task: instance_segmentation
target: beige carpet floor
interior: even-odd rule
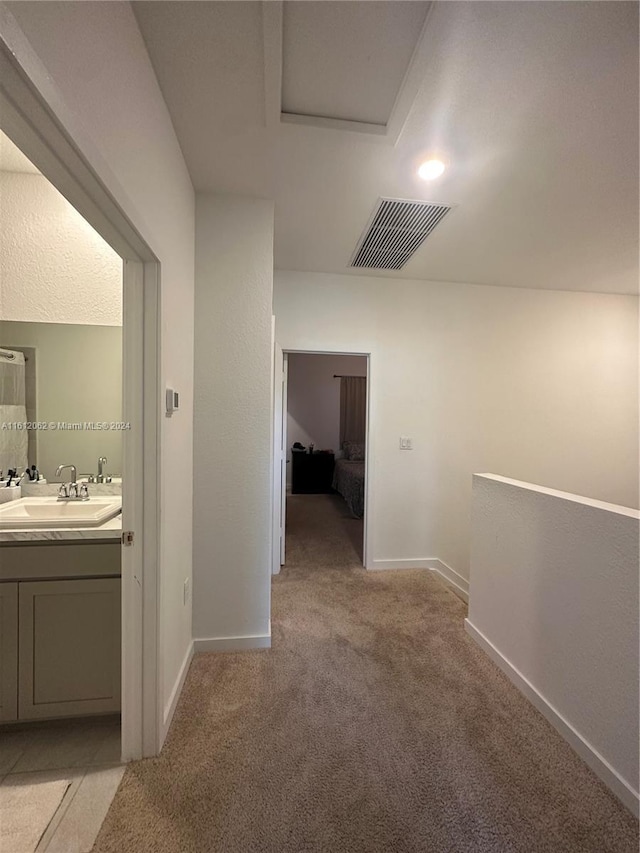
[[[464,604],[426,571],[364,573],[352,543],[356,529],[339,497],[297,495],[289,500],[289,562],[273,585],[272,651],[200,655],[195,658],[162,756],[129,766],[94,848],[97,853],[487,853],[637,853],[637,823],[546,722],[463,632]]]

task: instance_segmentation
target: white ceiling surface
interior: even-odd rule
[[[5,172],[36,174],[41,174],[38,170],[4,133],[0,129],[0,171]]]
[[[197,190],[257,195],[276,199],[275,258],[276,268],[362,274],[347,267],[354,249],[380,195],[458,205],[399,273],[376,273],[383,276],[553,289],[635,293],[638,286],[638,14],[636,4],[583,2],[438,2],[428,15],[425,34],[428,59],[420,86],[397,144],[365,134],[276,122],[267,128],[262,8],[258,2],[141,2],[134,8]],[[379,56],[392,7],[400,22],[389,38],[401,40],[410,20],[418,27],[424,4],[323,2],[303,2],[284,10],[284,104],[338,116],[361,97],[361,114],[378,121],[384,118],[407,51]],[[416,166],[431,153],[439,153],[450,165],[440,180],[426,184],[416,177]],[[381,73],[389,76],[378,101],[371,97],[381,87],[375,82]],[[361,23],[364,6],[370,14],[366,26]]]

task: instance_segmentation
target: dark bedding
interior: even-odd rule
[[[343,497],[353,514],[358,518],[362,518],[364,514],[364,500],[365,466],[364,461],[354,461],[342,459],[336,459],[333,478],[333,488]]]

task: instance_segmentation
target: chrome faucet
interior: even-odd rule
[[[98,475],[91,475],[89,478],[89,482],[94,483],[111,483],[111,477],[107,476],[103,473],[103,465],[108,462],[107,457],[98,457]]]
[[[56,477],[60,476],[61,472],[67,468],[71,468],[71,480],[69,484],[61,483],[58,493],[58,500],[89,500],[88,488],[86,483],[81,484],[79,490],[77,480],[77,470],[75,465],[68,464],[58,466],[56,470]]]

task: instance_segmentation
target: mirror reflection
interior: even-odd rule
[[[120,478],[122,467],[122,336],[121,327],[1,321],[0,326],[0,428],[0,469],[4,472],[17,468],[20,473],[28,468],[53,482],[58,465],[70,462],[76,466],[79,478]]]

